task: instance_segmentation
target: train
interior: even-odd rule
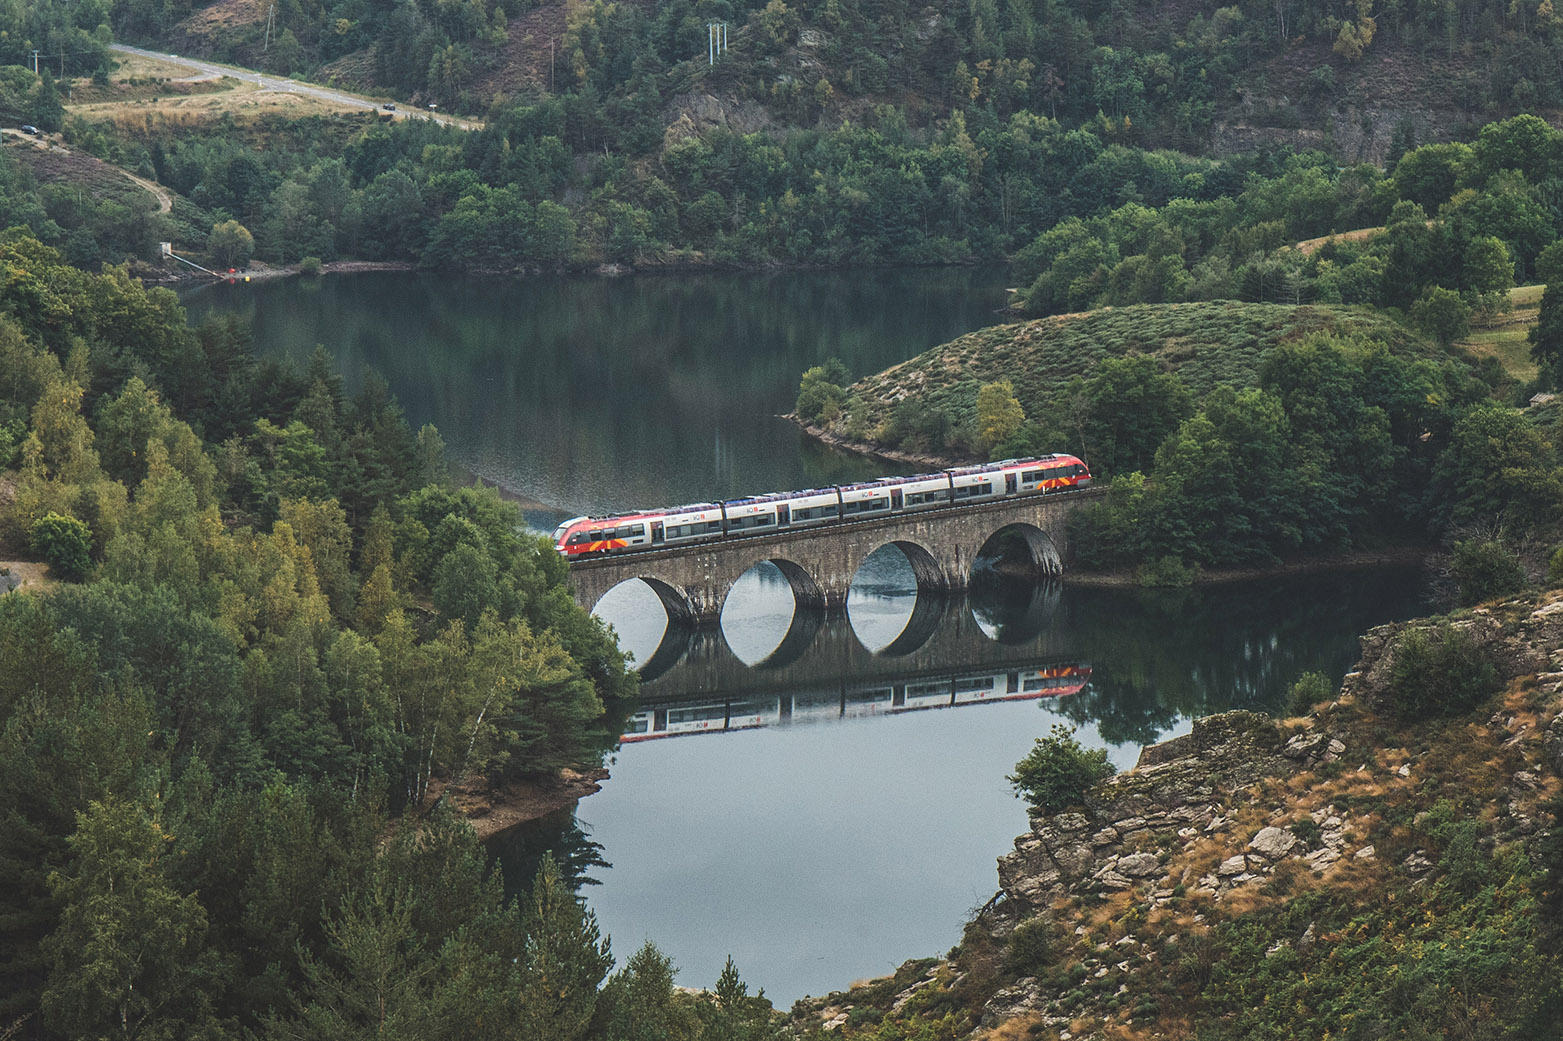
[[[611,516],[571,518],[557,526],[553,538],[559,552],[569,559],[651,550],[710,540],[751,536],[1029,495],[1081,489],[1090,486],[1092,478],[1086,464],[1073,455],[1055,454],[1043,457],[1008,460],[907,477],[889,477],[860,483],[740,498],[717,503],[702,503]]]
[[[729,732],[790,723],[831,721],[997,701],[1030,700],[1076,694],[1091,680],[1092,668],[1085,662],[1044,664],[1027,669],[978,674],[962,674],[898,683],[765,696],[676,703],[646,708],[630,717],[620,739],[623,744],[696,733]]]

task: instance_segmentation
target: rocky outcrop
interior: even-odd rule
[[[1155,901],[1172,899],[1174,887],[1189,880],[1170,877],[1166,865],[1176,853],[1229,826],[1228,808],[1233,800],[1261,780],[1280,777],[1340,758],[1347,745],[1327,730],[1308,729],[1288,736],[1271,717],[1251,712],[1232,712],[1196,721],[1190,734],[1145,749],[1135,769],[1104,781],[1088,792],[1084,811],[1033,817],[1031,831],[1017,839],[1015,851],[998,861],[1001,896],[989,914],[999,935],[1019,921],[1045,911],[1068,896],[1128,889],[1144,883],[1156,887]],[[1226,858],[1215,870],[1198,879],[1198,885],[1217,895],[1269,874],[1276,862],[1289,857],[1316,858],[1309,862],[1320,867],[1340,858],[1345,844],[1345,821],[1329,814],[1315,824],[1338,840],[1314,850],[1286,828],[1266,826],[1250,839],[1247,852]]]
[[[1521,602],[1476,608],[1467,615],[1447,621],[1452,628],[1468,633],[1493,663],[1504,681],[1527,675],[1563,670],[1563,599],[1532,605]],[[1395,664],[1395,652],[1407,632],[1430,629],[1442,620],[1420,619],[1373,628],[1360,639],[1361,656],[1357,666],[1343,681],[1341,696],[1352,698],[1375,712],[1389,709],[1388,694]]]

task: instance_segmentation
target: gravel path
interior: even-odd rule
[[[242,83],[256,85],[264,90],[298,94],[353,108],[380,110],[383,103],[373,99],[288,78],[273,76],[242,68],[113,43],[109,48],[114,51],[184,66],[204,76],[230,77]],[[421,110],[394,111],[394,117],[400,119],[424,119],[464,129],[482,129],[482,122]]]

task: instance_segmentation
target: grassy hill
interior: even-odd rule
[[[850,427],[872,432],[907,398],[916,398],[958,420],[974,414],[977,389],[984,383],[1009,379],[1028,415],[1034,415],[1073,378],[1088,378],[1099,361],[1111,357],[1149,354],[1199,396],[1222,384],[1255,385],[1264,354],[1276,345],[1316,332],[1363,336],[1384,342],[1391,351],[1432,358],[1448,357],[1441,349],[1381,315],[1361,310],[1323,306],[1202,302],[1112,308],[984,328],[856,382],[848,391],[859,402],[851,408]],[[845,421],[827,431],[844,435]]]

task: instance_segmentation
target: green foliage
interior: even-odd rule
[[[1178,557],[1168,554],[1140,566],[1135,572],[1136,584],[1146,588],[1185,588],[1193,584],[1199,573],[1198,565],[1188,566]]]
[[[1466,629],[1446,622],[1432,627],[1406,629],[1395,645],[1387,692],[1391,707],[1400,718],[1407,720],[1459,715],[1470,711],[1501,687],[1501,677],[1487,650]]]
[[[254,251],[254,238],[249,230],[233,219],[214,224],[208,239],[207,250],[215,266],[219,268],[241,268],[247,266]]]
[[[1446,347],[1469,334],[1469,308],[1458,292],[1435,286],[1428,289],[1412,306],[1411,317],[1420,329],[1430,337]]]
[[[1021,977],[1038,975],[1057,961],[1065,948],[1060,942],[1059,929],[1048,917],[1038,916],[1020,922],[1009,937],[1004,955],[1004,971]]]
[[[1025,421],[1025,412],[1015,395],[1012,381],[1005,380],[983,385],[977,392],[976,406],[979,445],[990,453],[1017,433]]]
[[[92,544],[92,534],[88,525],[74,518],[50,512],[33,523],[30,533],[30,543],[34,551],[40,555],[60,577],[71,580],[79,580],[85,577],[91,569],[90,551]]]
[[[838,359],[832,359],[824,365],[812,367],[804,372],[795,408],[798,417],[806,423],[815,424],[832,422],[841,417],[845,394],[843,385],[850,380],[844,366]]]
[[[1293,683],[1289,691],[1286,707],[1287,714],[1295,716],[1306,715],[1318,704],[1332,698],[1336,688],[1327,675],[1317,672],[1305,672]]]
[[[1104,749],[1086,750],[1073,736],[1075,728],[1062,724],[1053,724],[1049,737],[1037,739],[1032,750],[1016,764],[1015,773],[1006,778],[1036,812],[1054,813],[1080,803],[1087,789],[1115,772]]]
[[[1505,596],[1523,589],[1527,583],[1527,577],[1517,555],[1499,539],[1468,539],[1455,542],[1450,563],[1450,572],[1456,583],[1461,604],[1470,605]]]
[[[88,277],[36,242],[17,235],[0,243],[9,314],[0,324],[0,423],[23,422],[20,471],[0,525],[83,574],[103,558],[86,584],[0,598],[0,1018],[50,1036],[494,1037],[520,1032],[522,998],[548,1016],[530,1036],[561,1037],[558,1024],[587,1023],[607,965],[606,945],[556,874],[525,931],[466,824],[444,809],[397,827],[387,819],[422,801],[434,776],[519,777],[601,762],[608,703],[632,696],[636,683],[607,629],[572,603],[563,565],[547,541],[524,534],[518,512],[489,489],[444,488],[441,443],[431,427],[416,439],[379,381],[349,400],[323,354],[303,373],[250,357],[247,333],[228,322],[190,330],[170,293],[144,290],[119,269]],[[554,967],[578,980],[561,993]],[[434,602],[446,617],[408,608]]]

